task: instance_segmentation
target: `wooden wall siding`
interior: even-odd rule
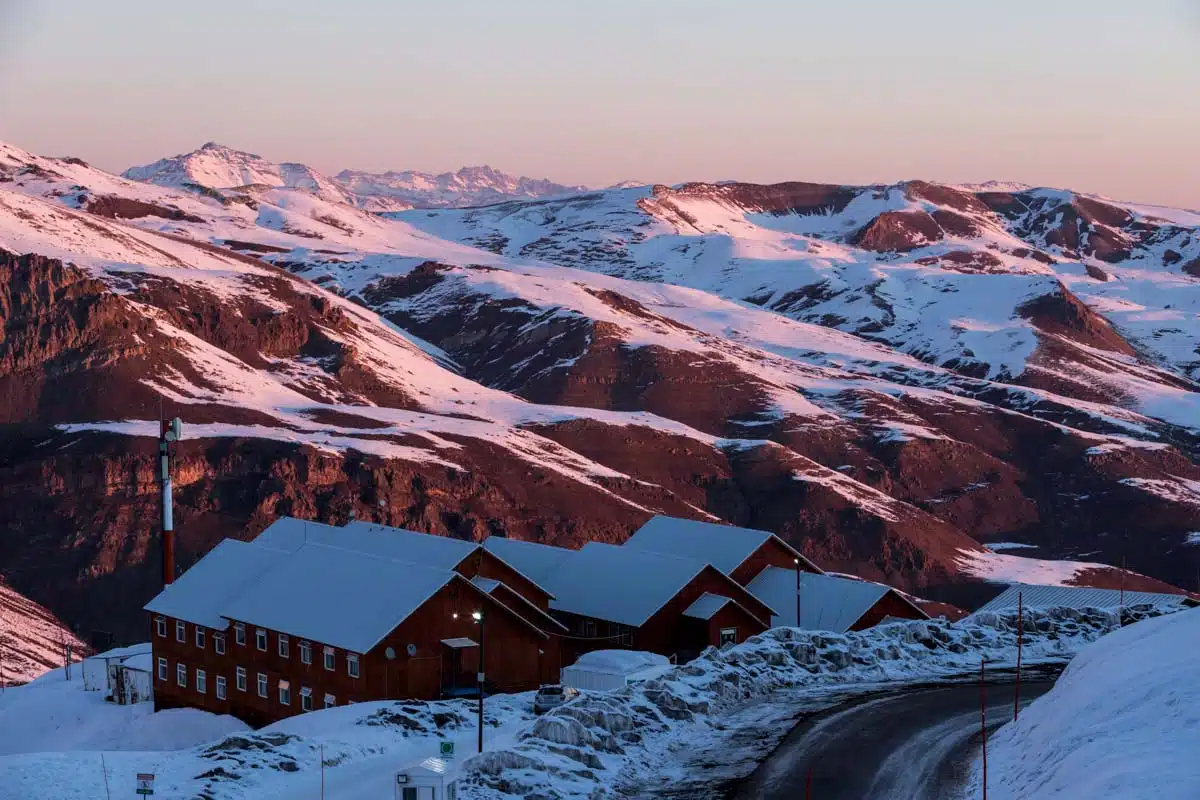
[[[279,633],[268,631],[268,650],[257,650],[254,625],[246,623],[246,645],[236,645],[234,623],[226,631],[226,654],[217,655],[213,646],[213,631],[206,631],[204,649],[195,647],[195,625],[186,622],[186,642],[175,642],[175,619],[167,618],[167,637],[156,636],[154,615],[150,615],[156,708],[195,707],[221,714],[232,714],[257,728],[302,712],[301,687],[312,688],[313,710],[323,708],[325,693],[334,694],[338,705],[381,699],[435,699],[441,696],[447,660],[441,640],[460,636],[479,642],[478,626],[469,614],[482,607],[487,617],[488,648],[486,670],[489,681],[505,692],[534,689],[542,682],[558,682],[558,637],[544,638],[496,603],[456,581],[443,588],[371,651],[360,655],[358,679],[348,676],[346,650],[335,648],[334,671],[324,669],[324,643],[311,641],[311,665],[301,663],[299,637],[289,636],[288,658],[278,656]],[[463,680],[473,687],[478,664],[478,648],[463,648],[459,666]],[[279,703],[278,684],[281,679],[290,682],[291,702],[287,707]],[[185,663],[188,673],[187,688],[176,686],[176,665]],[[246,692],[236,689],[236,668],[240,665],[247,669]],[[196,692],[195,668],[206,670],[206,693]],[[216,697],[216,676],[227,679],[227,699],[221,700]],[[257,675],[262,672],[267,674],[267,698],[257,695]],[[167,681],[158,680],[157,658],[168,658]],[[396,659],[389,661],[385,656],[387,646],[394,648]],[[416,657],[408,657],[407,644],[415,644]]]
[[[736,633],[735,643],[739,644],[754,635],[764,632],[765,628],[763,624],[743,608],[733,603],[728,603],[707,621],[707,644],[714,646],[720,646],[720,630],[728,628],[736,628]]]
[[[741,564],[730,573],[730,577],[743,586],[748,584],[768,566],[773,566],[791,570],[795,569],[795,556],[775,538],[769,538],[761,545]],[[801,569],[806,572],[814,571],[805,562],[801,560]]]
[[[546,590],[522,575],[489,551],[480,549],[467,557],[454,569],[468,578],[480,576],[500,581],[519,593],[532,603],[543,610],[549,610],[550,595]]]
[[[902,619],[920,619],[925,617],[893,591],[889,591],[866,612],[849,630],[858,631],[878,625],[885,617],[890,616]]]
[[[634,639],[635,648],[670,655],[678,651],[676,631],[685,610],[705,592],[731,597],[749,610],[754,615],[762,614],[762,620],[756,620],[755,628],[751,633],[761,633],[767,629],[770,618],[765,606],[744,589],[731,585],[728,579],[713,567],[708,566],[698,574],[665,605],[637,630]]]

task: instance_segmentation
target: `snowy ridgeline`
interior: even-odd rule
[[[989,797],[995,800],[1036,800],[1071,797],[1117,800],[1194,800],[1200,796],[1200,625],[1200,608],[1122,629],[1083,651],[1059,678],[1054,688],[1023,711],[1017,721],[1001,728],[988,745]],[[966,797],[982,795],[982,771],[977,763]]]
[[[1017,644],[1017,613],[977,614],[970,623],[949,623],[940,620],[893,623],[857,633],[833,634],[778,628],[726,650],[709,649],[696,660],[649,681],[607,694],[589,694],[538,719],[511,747],[490,751],[469,760],[464,766],[460,798],[539,797],[543,798],[638,796],[662,781],[661,766],[673,752],[711,738],[714,730],[723,729],[729,713],[748,701],[779,691],[828,687],[832,691],[858,684],[879,689],[881,684],[925,681],[978,670],[982,657],[994,668],[1015,664]],[[1115,611],[1054,609],[1024,613],[1024,663],[1065,662],[1081,648],[1117,627]],[[1165,613],[1147,606],[1126,608],[1125,623]]]

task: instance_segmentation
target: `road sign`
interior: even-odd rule
[[[442,741],[440,744],[440,755],[444,758],[451,759],[454,757],[455,747],[454,742],[450,741]]]
[[[153,795],[154,793],[153,785],[155,776],[151,774],[138,773],[136,780],[137,785],[136,794],[144,796]]]

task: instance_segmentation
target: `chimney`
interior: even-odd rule
[[[159,449],[160,465],[160,477],[162,488],[162,541],[161,546],[162,566],[162,579],[164,588],[173,582],[175,575],[175,544],[173,524],[173,504],[169,444],[179,439],[181,432],[181,420],[177,417],[160,431]]]

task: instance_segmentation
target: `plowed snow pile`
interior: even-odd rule
[[[588,694],[543,716],[510,747],[483,753],[465,762],[460,795],[465,798],[526,797],[550,798],[639,796],[663,777],[657,772],[667,753],[708,739],[732,710],[749,700],[776,692],[863,685],[867,689],[898,683],[934,680],[978,669],[982,657],[994,666],[1012,665],[1016,658],[1017,614],[976,614],[968,624],[940,620],[894,623],[859,632],[836,634],[777,628],[724,651],[711,648],[694,661],[674,669],[660,677],[610,693]],[[1066,661],[1084,646],[1118,627],[1116,612],[1099,610],[1059,609],[1025,613],[1024,664]],[[1164,613],[1147,605],[1125,609],[1126,622]]]
[[[1024,710],[1017,721],[1001,728],[988,745],[989,797],[995,800],[1037,800],[1041,798],[1104,798],[1108,800],[1195,800],[1200,792],[1200,608],[1124,628],[1081,651],[1059,679],[1054,689]],[[981,796],[981,776],[978,771],[966,796]]]

